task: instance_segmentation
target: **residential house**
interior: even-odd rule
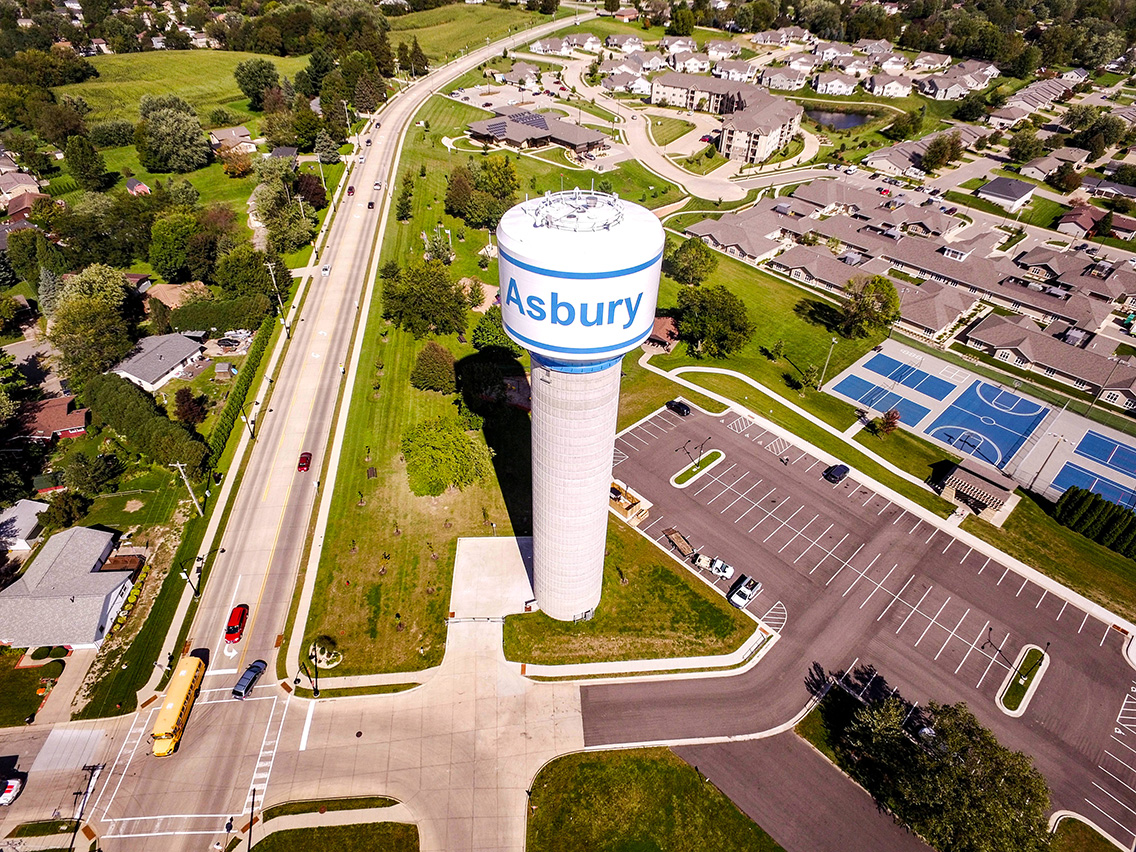
[[[715,77],[738,82],[752,82],[756,74],[756,67],[747,62],[740,60],[721,60],[715,64],[711,71]]]
[[[709,40],[705,46],[705,51],[712,61],[716,61],[730,59],[739,55],[741,50],[740,45],[733,41],[727,40]]]
[[[540,69],[536,66],[525,62],[515,62],[512,68],[502,75],[502,82],[522,88],[539,88]]]
[[[529,51],[534,54],[541,55],[547,55],[566,56],[570,55],[572,51],[572,47],[563,40],[554,37],[535,40],[529,47]]]
[[[975,192],[976,197],[995,203],[1004,208],[1011,213],[1016,213],[1031,200],[1036,187],[1032,184],[1006,177],[996,177]]]
[[[725,114],[744,109],[751,102],[764,102],[764,96],[769,93],[753,84],[741,83],[713,77],[667,72],[652,80],[651,103],[719,114]]]
[[[670,55],[669,62],[672,68],[677,71],[691,74],[704,73],[710,71],[710,58],[705,54],[681,51]]]
[[[770,30],[757,33],[751,36],[751,40],[754,44],[784,46],[790,42],[783,30],[779,29],[777,30]]]
[[[907,69],[910,64],[906,57],[901,54],[887,54],[887,55],[875,57],[876,63],[882,72],[893,75],[900,75]]]
[[[620,8],[614,15],[615,20],[624,23],[629,23],[638,19],[639,13],[637,9],[633,8]]]
[[[860,77],[870,73],[872,69],[872,61],[858,56],[848,55],[837,57],[831,64],[832,69],[843,73]]]
[[[852,46],[855,51],[871,56],[890,54],[894,50],[894,46],[886,39],[861,39]]]
[[[1057,230],[1074,238],[1083,239],[1094,233],[1097,225],[1109,212],[1096,206],[1082,204],[1075,207],[1065,213],[1058,221]],[[1111,228],[1113,235],[1122,239],[1136,239],[1136,219],[1113,213]]]
[[[934,53],[925,52],[918,55],[911,65],[914,71],[933,71],[945,68],[950,64],[950,56]]]
[[[0,551],[30,551],[37,542],[42,529],[37,517],[48,508],[48,503],[22,499],[0,513]]]
[[[948,69],[949,73],[965,76],[969,75],[979,77],[982,81],[978,88],[984,88],[992,80],[1001,75],[996,65],[987,61],[975,59],[967,59]]]
[[[577,33],[565,36],[563,40],[565,44],[572,48],[592,53],[598,53],[602,50],[603,44],[599,38],[592,34],[588,33]]]
[[[275,146],[268,155],[269,158],[286,160],[290,162],[293,170],[297,169],[298,163],[298,148],[290,146]]]
[[[971,90],[967,83],[955,78],[944,75],[933,75],[919,80],[919,88],[922,93],[933,100],[958,100],[966,96]]]
[[[825,64],[820,58],[814,54],[808,53],[798,53],[790,56],[787,64],[790,69],[801,71],[808,72],[820,67]]]
[[[1122,197],[1136,200],[1136,187],[1130,186],[1099,178],[1087,177],[1083,179],[1081,188],[1093,196],[1108,199],[1112,199]]]
[[[838,258],[827,248],[819,246],[796,245],[766,262],[767,267],[803,284],[828,290],[843,291],[853,279],[887,270],[876,263],[867,269],[861,268],[862,257],[854,253],[847,253]]]
[[[795,26],[789,26],[781,29],[781,31],[788,42],[794,42],[810,44],[816,41],[816,37],[811,32],[804,28]]]
[[[7,210],[10,222],[22,222],[28,219],[36,202],[43,200],[50,200],[51,196],[38,192],[27,192],[17,196],[9,202]]]
[[[1045,180],[1057,171],[1063,164],[1068,163],[1075,168],[1080,168],[1087,161],[1090,152],[1083,149],[1071,147],[1063,147],[1030,161],[1021,167],[1020,172],[1022,176],[1041,181]]]
[[[692,53],[697,51],[697,45],[694,39],[688,36],[663,36],[658,43],[658,48],[661,52],[665,52],[669,56],[678,53],[686,52]]]
[[[157,50],[162,50],[166,48],[165,37],[162,35],[153,35],[150,37],[152,49]]]
[[[1055,103],[1068,95],[1072,90],[1072,85],[1067,81],[1057,78],[1038,80],[1026,86],[1009,96],[1004,105],[1008,107],[1016,107],[1034,112],[1051,108]]]
[[[252,140],[249,130],[244,125],[234,127],[218,128],[209,131],[209,138],[211,146],[216,153],[234,152],[252,154],[256,152],[256,147]]]
[[[0,251],[7,251],[8,242],[8,238],[11,233],[29,228],[35,228],[36,226],[30,222],[24,220],[20,221],[10,221],[0,222]]]
[[[112,54],[113,50],[110,48],[105,40],[100,38],[96,38],[92,40],[92,46],[99,54]]]
[[[788,68],[766,68],[762,75],[762,84],[770,89],[779,90],[799,90],[807,85],[809,78],[807,72],[799,71]]]
[[[1027,119],[1031,114],[1030,110],[1014,106],[1016,107],[1003,107],[991,113],[987,117],[987,122],[993,127],[999,130],[1008,130],[1012,128],[1021,121]]]
[[[651,83],[644,77],[624,72],[619,72],[602,78],[601,84],[605,90],[613,92],[627,92],[638,95],[649,95],[651,91]]]
[[[935,339],[941,337],[958,325],[962,318],[973,311],[980,301],[978,295],[959,288],[932,281],[927,281],[918,286],[900,285],[901,326],[907,331],[926,338]]]
[[[121,609],[132,586],[131,571],[102,570],[113,549],[115,536],[112,532],[82,527],[75,527],[52,535],[16,581],[0,592],[0,643],[18,647],[64,646],[73,649],[99,647],[108,629]]]
[[[880,73],[869,77],[864,83],[864,88],[874,96],[891,98],[906,97],[911,94],[912,82],[909,78]]]
[[[612,49],[619,50],[624,53],[630,53],[636,51],[641,51],[645,49],[643,41],[639,36],[632,34],[615,34],[608,36],[605,40],[605,46]]]
[[[203,350],[201,344],[184,335],[175,333],[141,338],[134,351],[112,369],[114,373],[136,384],[148,392],[152,393],[180,374],[184,367],[199,357]]]
[[[89,409],[75,407],[75,396],[68,395],[22,403],[17,414],[16,436],[20,439],[45,444],[51,443],[60,438],[72,438],[85,434],[89,418]]]
[[[1080,68],[1075,68],[1061,73],[1060,79],[1068,82],[1075,86],[1086,81],[1090,80],[1091,76],[1087,70]]]
[[[0,174],[0,206],[6,210],[13,199],[25,193],[39,193],[40,185],[36,177],[20,172],[10,172],[5,174]]]
[[[819,42],[813,47],[813,51],[824,63],[833,63],[838,57],[853,56],[852,48],[848,45],[836,42]]]
[[[19,171],[19,166],[9,154],[3,151],[2,147],[0,147],[0,174],[6,174],[10,172],[14,172]]]
[[[813,81],[813,86],[818,94],[841,96],[851,96],[855,91],[858,82],[855,78],[836,72],[824,72],[817,75]]]

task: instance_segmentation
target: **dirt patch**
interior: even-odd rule
[[[128,513],[132,513],[137,511],[142,508],[143,508],[144,504],[141,500],[133,499],[127,502],[123,510]]]

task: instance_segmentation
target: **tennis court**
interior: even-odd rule
[[[1053,487],[1063,492],[1070,487],[1078,487],[1097,493],[1103,498],[1122,506],[1130,508],[1136,507],[1136,491],[1133,490],[1071,463],[1066,463],[1053,482]]]
[[[968,454],[1001,468],[1008,462],[1050,411],[1048,407],[987,383],[976,380],[942,412],[925,433],[951,446],[958,451]]]
[[[1119,472],[1132,476],[1136,476],[1136,449],[1113,439],[1093,431],[1088,431],[1075,449],[1075,453],[1103,464]]]
[[[917,391],[937,400],[944,400],[956,389],[956,385],[936,377],[910,364],[905,364],[880,352],[864,364],[867,369],[890,380]]]
[[[929,414],[930,410],[883,388],[855,376],[847,376],[831,389],[868,408],[876,411],[885,412],[894,408],[900,413],[901,422],[907,426],[914,427]]]

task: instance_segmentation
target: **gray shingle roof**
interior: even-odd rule
[[[116,366],[115,371],[128,375],[148,384],[154,384],[186,360],[202,350],[202,345],[183,335],[177,333],[144,338],[140,340],[134,352]]]
[[[13,541],[26,539],[34,533],[38,525],[38,515],[48,508],[48,504],[41,502],[21,499],[0,513],[0,550],[9,547]]]

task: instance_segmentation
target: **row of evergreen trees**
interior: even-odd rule
[[[1106,547],[1132,559],[1136,559],[1136,512],[1109,501],[1091,491],[1076,487],[1069,487],[1056,504],[1054,516],[1059,523]]]

